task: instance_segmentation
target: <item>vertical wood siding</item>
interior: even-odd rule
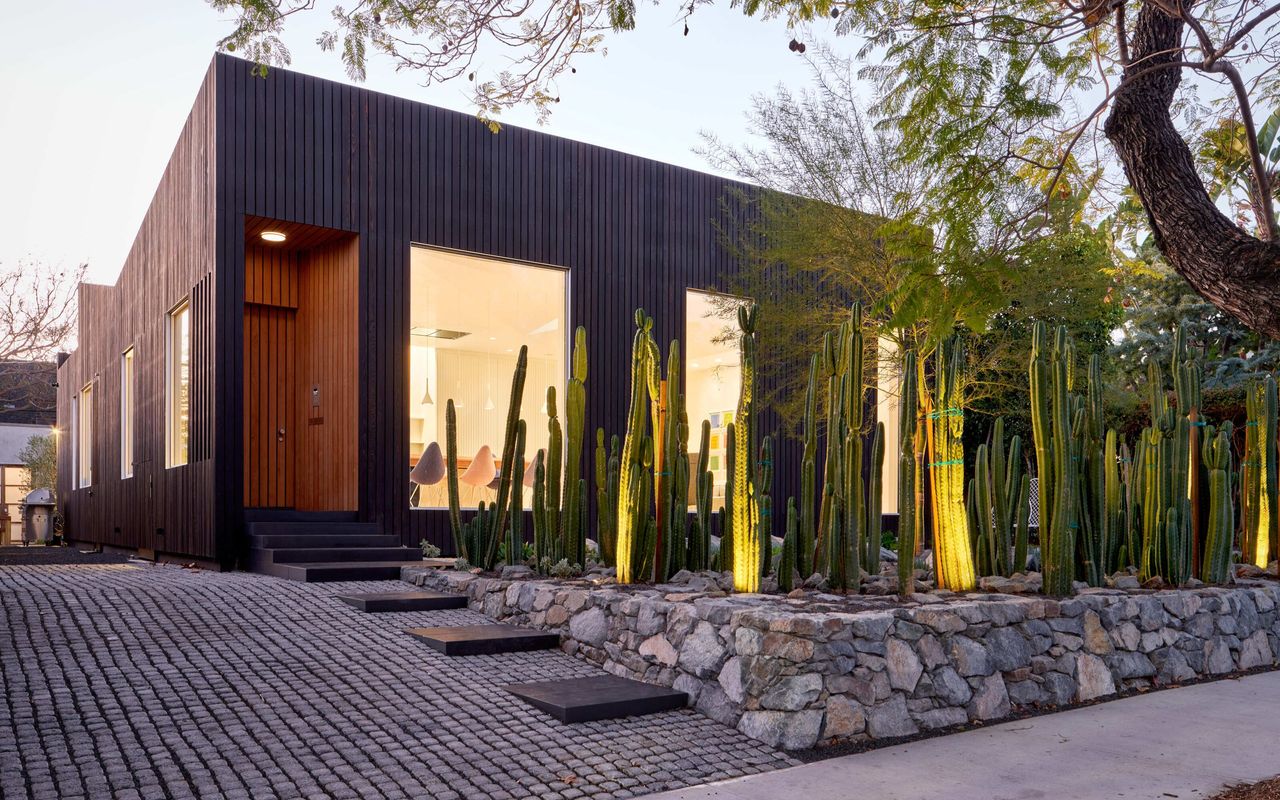
[[[216,434],[214,354],[219,350],[213,316],[218,299],[213,279],[215,243],[214,210],[215,75],[211,69],[201,88],[115,286],[81,285],[79,347],[59,368],[58,415],[62,438],[58,452],[60,506],[71,538],[84,541],[214,560],[220,555],[213,522],[212,443]],[[185,297],[191,301],[191,353],[190,462],[172,469],[165,468],[165,348],[168,311]],[[88,381],[94,382],[93,436],[94,486],[74,489],[68,433],[72,396]],[[131,479],[120,478],[120,356],[130,345],[135,348],[134,470]]]
[[[240,312],[245,297],[243,218],[254,215],[359,233],[358,301],[359,513],[413,544],[424,537],[449,550],[446,513],[408,509],[408,279],[410,242],[565,267],[570,271],[570,324],[586,326],[591,357],[587,415],[589,440],[598,425],[619,433],[625,413],[633,309],[643,307],[656,317],[655,334],[663,348],[685,331],[685,288],[721,289],[736,266],[716,230],[741,183],[511,126],[495,136],[473,117],[279,69],[264,79],[252,77],[248,63],[220,55],[214,64],[218,77],[218,286],[228,318],[226,350],[237,355],[220,361],[220,400],[234,407],[242,395]],[[235,414],[224,414],[218,442],[218,490],[227,509],[240,504],[243,436]],[[799,446],[788,438],[776,447],[775,507],[798,488]],[[765,431],[778,427],[766,413]]]

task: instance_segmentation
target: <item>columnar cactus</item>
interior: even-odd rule
[[[545,515],[545,523],[552,549],[549,555],[554,564],[562,558],[568,558],[572,564],[572,557],[564,551],[564,543],[560,534],[561,504],[561,483],[563,474],[563,430],[558,416],[556,390],[554,386],[548,386],[546,393],[546,404],[548,419],[548,439],[546,469],[547,491]]]
[[[1232,425],[1228,420],[1214,436],[1211,428],[1207,428],[1202,454],[1203,463],[1208,472],[1209,502],[1207,531],[1200,575],[1205,583],[1223,583],[1229,580],[1232,544],[1234,529],[1234,511],[1231,489],[1232,461],[1231,448]]]
[[[642,576],[634,571],[638,552],[645,536],[649,518],[649,506],[646,498],[651,497],[652,475],[643,476],[652,464],[652,444],[646,432],[646,407],[649,401],[651,386],[655,384],[657,367],[654,361],[654,350],[651,346],[653,320],[641,308],[635,314],[636,330],[633,340],[631,375],[631,389],[626,431],[619,463],[619,499],[617,517],[617,579],[619,583],[630,583]],[[650,492],[644,492],[645,480],[650,485]],[[649,461],[645,463],[646,449]]]
[[[918,424],[917,362],[915,352],[907,350],[903,355],[899,404],[899,433],[898,538],[898,575],[899,591],[904,594],[913,592],[915,551],[916,547],[921,476],[918,468],[917,455],[919,451]]]
[[[867,572],[873,576],[880,573],[880,555],[882,531],[883,483],[883,471],[885,444],[884,423],[878,420],[873,433],[866,496],[866,518],[864,538],[865,554],[862,560]]]
[[[772,549],[772,504],[771,493],[773,469],[773,459],[771,437],[767,435],[762,440],[760,451],[760,459],[757,465],[753,493],[758,505],[756,537],[760,552],[757,567],[758,573],[762,576],[768,572]]]
[[[814,562],[815,527],[817,523],[815,516],[817,439],[817,388],[819,357],[815,352],[811,359],[805,401],[804,424],[804,445],[801,467],[801,494],[799,506],[798,532],[796,557],[798,572],[805,577],[813,574]]]
[[[460,505],[456,410],[453,399],[448,399],[446,407],[446,475],[450,525],[456,556],[470,563],[471,555],[467,549],[463,532]]]
[[[1078,459],[1072,425],[1071,370],[1071,349],[1068,344],[1065,327],[1060,327],[1053,342],[1049,341],[1047,326],[1041,321],[1034,327],[1029,374],[1033,434],[1038,467],[1040,538],[1045,594],[1066,595],[1071,593],[1075,570],[1074,558],[1076,545],[1076,483],[1072,469],[1073,457]]]
[[[1270,558],[1276,551],[1276,532],[1280,518],[1280,478],[1277,474],[1277,385],[1274,376],[1269,376],[1251,387],[1247,395],[1248,427],[1246,433],[1246,457],[1242,466],[1249,512],[1247,522],[1244,557],[1260,568],[1267,568]]]
[[[541,569],[545,559],[550,563],[556,563],[550,558],[553,551],[550,541],[549,531],[546,526],[546,512],[547,498],[545,450],[539,449],[535,456],[532,507],[532,513],[534,533],[534,556],[537,567]]]
[[[965,592],[975,587],[976,583],[965,504],[964,460],[962,439],[965,379],[963,346],[958,337],[941,344],[936,355],[932,409],[928,415],[933,461],[929,466],[933,491],[935,568],[939,587]]]
[[[511,565],[522,564],[523,546],[523,484],[517,481],[510,496],[510,524],[508,530],[506,544],[506,564]],[[511,469],[522,478],[525,470],[524,454],[526,437],[526,422],[521,418],[517,423],[516,443]]]
[[[580,499],[579,495],[585,424],[587,363],[586,330],[580,326],[575,331],[575,342],[572,354],[571,376],[567,386],[565,402],[566,409],[567,437],[564,459],[563,497],[560,513],[560,532],[563,554],[571,563],[585,564],[585,536],[582,531],[585,520],[580,518]]]
[[[691,531],[688,563],[690,569],[706,569],[710,567],[710,544],[713,485],[713,475],[709,468],[710,422],[704,419],[701,424],[701,430],[696,477],[696,510]]]
[[[786,528],[777,573],[778,590],[784,593],[790,592],[793,588],[796,569],[797,546],[799,535],[799,520],[794,497],[788,499],[786,523]]]
[[[497,497],[491,517],[491,525],[487,533],[488,540],[483,550],[483,559],[475,565],[488,569],[492,567],[496,559],[498,543],[506,530],[508,505],[513,485],[520,486],[523,474],[514,474],[516,439],[528,362],[528,347],[521,345],[513,375],[505,432],[500,476]]]
[[[756,329],[757,308],[754,304],[748,307],[739,307],[738,312],[741,381],[739,399],[735,417],[734,444],[736,459],[734,466],[733,529],[733,577],[735,590],[742,592],[757,592],[760,584],[761,544],[758,534],[759,504],[752,467],[752,457],[756,452],[754,396],[757,352]]]

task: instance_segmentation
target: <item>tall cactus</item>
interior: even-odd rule
[[[545,524],[551,546],[550,558],[554,564],[562,558],[571,558],[570,554],[564,552],[564,543],[560,535],[561,505],[561,490],[563,471],[563,430],[558,416],[556,388],[549,385],[546,391],[546,404],[548,419],[548,439],[546,469],[547,492],[545,513]]]
[[[696,477],[696,509],[690,536],[689,561],[689,569],[707,569],[711,566],[709,549],[711,528],[713,481],[713,475],[709,468],[710,422],[704,419],[701,424],[701,428]]]
[[[535,564],[541,569],[545,558],[550,561],[552,552],[549,532],[546,526],[546,511],[547,499],[545,450],[539,449],[535,456],[532,507]]]
[[[785,593],[790,592],[793,588],[796,569],[797,547],[799,536],[799,520],[794,497],[788,499],[785,533],[777,573],[778,591]]]
[[[477,565],[489,570],[495,563],[498,544],[506,530],[508,506],[513,484],[519,486],[523,475],[515,476],[513,467],[515,460],[516,439],[528,362],[528,347],[521,345],[513,374],[504,439],[503,452],[497,497],[491,517],[491,524],[487,532],[488,539],[483,551],[483,558]]]
[[[817,440],[817,390],[819,355],[815,353],[811,358],[805,401],[804,424],[804,445],[801,467],[801,493],[799,506],[798,533],[796,544],[796,558],[798,571],[804,579],[813,574],[814,568],[815,527],[817,523],[815,516]]]
[[[757,307],[753,304],[748,307],[740,306],[738,310],[740,361],[740,393],[735,419],[734,439],[736,459],[734,466],[733,531],[733,580],[735,590],[741,592],[757,592],[760,584],[761,544],[758,532],[759,506],[752,466],[752,458],[756,451],[754,416],[754,397],[757,349],[756,332]]]
[[[899,440],[900,444],[898,498],[898,580],[900,593],[906,594],[912,591],[914,586],[914,567],[918,520],[918,489],[920,478],[917,461],[918,443],[918,392],[916,354],[908,349],[903,356],[900,386],[899,413]]]
[[[684,503],[679,500],[680,492],[687,491],[687,486],[679,486],[676,479],[679,471],[681,439],[680,419],[683,413],[683,399],[680,382],[681,366],[679,341],[673,339],[668,348],[665,387],[660,387],[658,424],[654,427],[656,449],[654,466],[655,474],[654,487],[657,502],[654,577],[657,582],[665,581],[676,549],[683,550],[684,522],[687,515]]]
[[[1076,529],[1075,482],[1072,468],[1075,443],[1072,424],[1071,373],[1071,349],[1068,345],[1065,327],[1059,327],[1053,342],[1049,341],[1047,325],[1038,321],[1033,331],[1032,352],[1029,370],[1033,435],[1036,453],[1040,495],[1039,500],[1040,539],[1045,593],[1051,595],[1067,595],[1071,593],[1075,570]]]
[[[642,475],[652,463],[652,444],[646,432],[646,411],[650,396],[650,385],[656,382],[656,366],[653,362],[653,351],[650,345],[653,320],[641,308],[635,312],[636,331],[633,339],[629,405],[626,431],[619,463],[619,498],[617,518],[617,581],[623,584],[630,583],[641,576],[634,572],[638,550],[643,543],[649,517],[649,505],[640,505],[650,493],[643,492],[645,479],[652,483],[652,475],[646,478]],[[646,446],[649,454],[649,465],[644,464]]]
[[[964,459],[962,445],[965,395],[964,352],[960,339],[956,337],[941,344],[936,354],[932,407],[927,418],[931,448],[930,474],[933,491],[935,569],[939,586],[955,591],[966,591],[975,587],[976,580],[965,508]]]
[[[1249,511],[1243,544],[1245,548],[1244,557],[1257,566],[1265,569],[1275,551],[1277,527],[1280,523],[1280,477],[1277,473],[1277,384],[1274,376],[1268,376],[1250,388],[1246,396],[1248,419],[1246,434],[1247,455],[1242,467],[1245,473],[1244,481]]]
[[[1234,529],[1234,512],[1231,489],[1232,462],[1231,447],[1232,425],[1228,420],[1214,436],[1211,428],[1207,428],[1201,456],[1208,473],[1209,501],[1208,523],[1200,576],[1205,583],[1225,583],[1230,575],[1231,552]]]
[[[873,576],[880,573],[880,556],[883,518],[882,513],[883,471],[885,444],[884,422],[877,421],[871,444],[870,470],[866,491],[866,518],[864,538],[865,548],[863,563],[867,572]]]
[[[1175,333],[1171,367],[1179,414],[1185,417],[1188,423],[1186,448],[1187,460],[1185,470],[1187,474],[1186,488],[1192,574],[1199,574],[1203,546],[1206,535],[1200,515],[1202,449],[1200,435],[1205,422],[1200,415],[1202,404],[1201,384],[1203,368],[1197,355],[1188,345],[1185,326],[1177,326]]]
[[[447,402],[446,409],[446,473],[450,526],[456,556],[470,563],[471,555],[466,546],[461,516],[460,503],[457,434],[457,421],[454,401],[450,398]]]
[[[771,437],[767,435],[763,437],[760,449],[760,458],[757,465],[753,493],[758,505],[756,538],[759,544],[760,553],[757,566],[758,572],[762,576],[768,572],[772,549],[772,492],[773,458]]]
[[[571,376],[566,389],[565,405],[567,429],[564,456],[563,498],[560,513],[560,534],[562,541],[563,556],[572,563],[585,564],[586,559],[584,525],[585,521],[580,518],[580,500],[579,496],[585,425],[587,362],[586,331],[580,325],[575,332],[575,342],[572,354]]]
[[[594,475],[596,491],[597,517],[596,532],[601,562],[606,565],[613,565],[612,540],[612,523],[616,509],[616,500],[612,505],[609,500],[610,478],[608,452],[605,446],[605,430],[599,427],[596,432],[596,441],[594,453]]]
[[[506,547],[506,564],[511,565],[522,564],[523,546],[523,496],[522,483],[517,482],[510,496],[510,524],[508,529]],[[516,444],[511,469],[522,478],[525,468],[524,456],[526,436],[526,422],[521,418],[517,423]]]

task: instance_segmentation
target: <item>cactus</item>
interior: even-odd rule
[[[915,352],[907,351],[903,356],[899,409],[899,439],[900,443],[898,501],[898,575],[899,593],[908,594],[914,588],[914,563],[917,538],[919,483],[920,477],[917,464],[918,422],[917,365]]]
[[[811,359],[805,402],[804,423],[804,445],[801,468],[801,493],[799,509],[797,548],[797,565],[799,573],[806,578],[813,573],[814,561],[815,529],[817,522],[815,518],[817,438],[817,383],[819,356],[815,353]]]
[[[1246,458],[1242,464],[1244,490],[1248,512],[1243,540],[1243,557],[1261,568],[1267,568],[1271,555],[1276,552],[1276,529],[1280,522],[1279,491],[1277,471],[1277,385],[1274,376],[1268,376],[1250,388],[1246,396],[1248,416],[1246,435]]]
[[[456,411],[453,399],[448,399],[446,407],[446,471],[450,526],[456,556],[470,562],[470,554],[466,547],[460,510],[459,473],[458,464]]]
[[[549,555],[553,563],[565,558],[572,562],[572,556],[564,551],[563,541],[560,535],[561,483],[563,474],[563,430],[558,416],[556,390],[554,386],[548,386],[546,393],[546,404],[548,419],[548,439],[546,469],[547,491],[545,513],[545,524],[551,549]]]
[[[757,565],[759,576],[767,574],[770,564],[772,549],[772,505],[771,492],[773,469],[773,461],[771,437],[766,435],[761,442],[760,457],[757,467],[753,492],[758,504],[757,531],[756,535],[760,553]]]
[[[1230,575],[1231,552],[1234,529],[1234,510],[1230,485],[1232,472],[1231,438],[1232,426],[1229,421],[1223,423],[1222,428],[1214,435],[1212,428],[1207,428],[1202,451],[1203,464],[1208,472],[1209,501],[1208,520],[1200,577],[1205,583],[1225,583]]]
[[[535,456],[532,507],[532,512],[534,535],[534,552],[535,564],[541,569],[544,559],[549,563],[554,563],[550,556],[552,551],[549,540],[549,534],[546,524],[546,508],[547,502],[545,450],[539,449]]]
[[[937,351],[932,406],[926,421],[931,447],[930,477],[933,494],[934,557],[938,586],[955,591],[970,591],[976,584],[965,505],[964,464],[963,454],[964,354],[961,340],[957,337],[942,343]]]
[[[724,503],[721,516],[721,539],[719,551],[719,570],[733,572],[735,555],[734,504],[737,493],[736,482],[737,464],[736,423],[729,423],[726,427],[726,482]]]
[[[506,564],[511,565],[520,564],[523,547],[523,495],[522,484],[517,482],[510,496],[510,524],[508,530],[506,549]],[[516,441],[514,455],[511,466],[517,475],[523,476],[525,469],[524,455],[526,436],[526,422],[521,418],[517,423]]]
[[[883,422],[877,422],[871,444],[870,472],[866,493],[865,554],[863,560],[867,572],[872,575],[879,575],[882,525],[884,442],[885,435]]]
[[[655,549],[654,580],[658,582],[665,581],[672,566],[674,550],[684,548],[684,524],[687,501],[680,501],[680,493],[688,488],[677,483],[682,443],[680,421],[683,411],[683,399],[680,389],[681,364],[679,342],[674,339],[669,346],[666,367],[666,382],[660,388],[659,418],[655,428],[657,449],[654,466],[655,473],[654,482],[657,505]]]
[[[601,563],[608,565],[613,565],[613,522],[616,512],[616,494],[613,502],[610,502],[611,479],[609,455],[605,447],[605,432],[603,428],[598,428],[596,434],[596,442],[594,458],[594,472],[596,491],[597,517],[596,532]]]
[[[640,506],[645,494],[641,474],[644,470],[643,456],[648,438],[645,427],[645,409],[650,397],[650,387],[655,381],[656,369],[650,344],[653,321],[641,308],[635,312],[636,331],[633,340],[630,385],[631,389],[625,436],[619,462],[619,493],[616,542],[617,580],[621,584],[631,583],[640,576],[634,570],[638,550],[646,533],[641,526],[647,526],[648,505]]]
[[[1203,530],[1200,512],[1202,449],[1200,439],[1200,429],[1206,425],[1200,417],[1202,402],[1201,382],[1203,368],[1196,354],[1188,347],[1185,328],[1179,325],[1175,330],[1171,369],[1179,413],[1188,421],[1187,440],[1185,444],[1187,481],[1180,485],[1186,486],[1188,522],[1190,541],[1191,575],[1200,573],[1202,549],[1207,533]]]
[[[796,569],[797,549],[799,534],[799,520],[794,497],[788,499],[786,523],[786,528],[777,573],[778,588],[780,592],[787,593],[793,589]]]
[[[585,536],[583,532],[584,519],[579,516],[581,503],[579,496],[585,422],[587,364],[586,331],[580,325],[575,332],[575,342],[572,354],[571,376],[566,388],[565,407],[567,429],[564,456],[563,498],[559,515],[563,555],[572,563],[585,564]],[[549,397],[548,411],[551,406]]]
[[[741,377],[739,399],[736,412],[734,433],[736,461],[734,465],[733,530],[733,577],[735,590],[741,592],[757,592],[760,584],[761,544],[758,534],[759,504],[751,462],[756,449],[755,427],[753,421],[756,360],[756,320],[758,309],[754,304],[738,308],[740,363]]]
[[[1033,434],[1036,453],[1040,494],[1039,503],[1040,537],[1045,593],[1051,595],[1069,595],[1072,590],[1076,530],[1075,481],[1072,472],[1074,441],[1072,425],[1071,376],[1071,349],[1068,345],[1065,327],[1060,326],[1052,344],[1048,340],[1047,326],[1039,321],[1034,328],[1029,374]]]
[[[518,355],[513,377],[506,424],[497,499],[489,516],[490,525],[487,531],[487,540],[479,552],[483,553],[482,561],[472,563],[489,570],[495,563],[498,545],[506,530],[508,507],[513,484],[519,486],[522,475],[514,475],[515,451],[518,425],[525,380],[527,372],[528,348],[522,344]]]
[[[691,570],[709,569],[710,565],[710,542],[713,484],[713,476],[709,469],[710,426],[709,420],[702,420],[701,427],[696,486],[696,510],[690,533],[690,543],[688,563]]]

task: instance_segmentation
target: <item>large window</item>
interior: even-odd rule
[[[94,435],[93,422],[93,386],[91,382],[80,389],[78,407],[78,433],[77,484],[81,489],[91,486],[93,482],[93,471],[92,448]]]
[[[175,467],[188,463],[189,448],[190,398],[190,304],[185,300],[169,312],[166,339],[166,466]]]
[[[521,345],[528,345],[528,364],[520,415],[526,422],[526,465],[532,464],[535,454],[548,442],[547,386],[556,386],[558,414],[564,426],[564,396],[567,331],[567,271],[417,246],[410,258],[409,437],[409,475],[413,490],[410,501],[417,507],[446,507],[446,482],[443,478],[447,400],[455,401],[461,502],[465,508],[494,499],[493,478],[506,467],[501,461],[512,374]],[[526,507],[531,506],[532,492],[522,473]]]
[[[132,478],[134,467],[134,422],[135,388],[134,372],[135,354],[134,348],[130,347],[121,355],[120,414],[120,469],[122,478]]]
[[[686,345],[686,408],[689,421],[689,456],[691,465],[696,464],[699,456],[702,420],[710,421],[708,466],[713,476],[713,510],[722,506],[727,476],[726,447],[728,425],[734,421],[741,385],[738,340],[737,309],[744,299],[689,289],[686,293],[685,341]],[[697,500],[692,484],[689,498],[690,506]]]

